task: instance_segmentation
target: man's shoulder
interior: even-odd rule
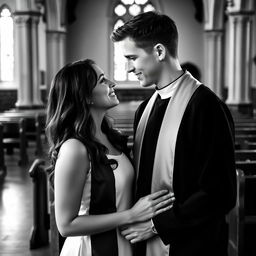
[[[216,95],[211,89],[206,86],[202,84],[203,85],[200,85],[191,98],[187,108],[197,113],[201,112],[200,113],[204,112],[213,113],[217,115],[221,114],[221,115],[225,113],[231,121],[233,119],[229,109],[225,102]]]
[[[195,105],[205,106],[209,106],[213,104],[213,105],[218,104],[216,105],[221,105],[225,104],[211,89],[206,86],[202,84],[201,84],[195,92],[191,98],[190,103],[190,104]]]

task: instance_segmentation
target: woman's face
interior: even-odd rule
[[[103,109],[105,110],[113,107],[119,104],[119,101],[114,91],[115,83],[106,78],[103,71],[100,67],[95,64],[92,65],[92,66],[96,72],[97,76],[97,82],[92,92],[91,103],[91,107],[94,108]]]

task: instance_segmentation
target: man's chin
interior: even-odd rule
[[[154,84],[148,83],[146,83],[142,81],[140,81],[140,86],[144,87],[145,88],[152,86]]]

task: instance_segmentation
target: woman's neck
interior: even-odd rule
[[[96,138],[100,138],[103,134],[102,130],[101,129],[102,124],[104,117],[106,113],[105,111],[100,111],[92,109],[91,110],[91,115],[95,125],[95,136]]]

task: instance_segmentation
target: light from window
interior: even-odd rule
[[[149,1],[147,0],[135,0],[135,2],[136,4],[143,5]]]
[[[153,5],[149,4],[144,8],[144,12],[155,11],[155,7],[154,9]]]
[[[134,3],[134,0],[120,0],[126,5],[130,5]]]
[[[138,15],[141,11],[141,10],[140,6],[139,6],[135,4],[131,6],[130,5],[129,12],[132,16],[134,16]]]
[[[124,24],[124,22],[120,19],[115,23],[114,28],[115,29],[116,29]]]
[[[123,16],[126,12],[126,9],[123,5],[119,4],[120,5],[116,6],[115,11],[114,9],[115,13],[119,16]]]
[[[129,81],[138,81],[138,79],[134,73],[132,72],[130,73],[128,73],[128,77]]]
[[[6,8],[3,8],[0,14],[0,67],[1,81],[13,81],[14,60],[13,51],[13,19],[12,19],[10,10]]]
[[[122,53],[122,51],[120,48],[119,44],[115,43],[114,46],[114,79],[117,81],[124,81],[127,79],[126,64],[126,60]],[[115,24],[114,27],[114,29],[116,29],[125,23],[123,21],[119,19]]]
[[[117,81],[125,81],[127,78],[126,65],[126,61],[122,53],[122,51],[119,45],[117,44],[115,44],[114,47],[114,79]]]

